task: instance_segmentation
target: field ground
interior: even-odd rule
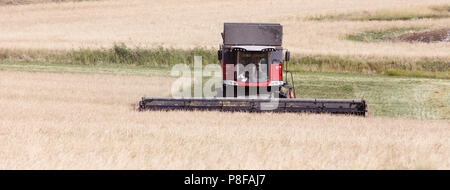
[[[75,2],[88,1],[86,0],[0,0],[0,6],[11,5],[20,5],[33,4],[46,3],[50,3],[71,2]]]
[[[0,160],[0,169],[295,169],[449,169],[450,141],[449,120],[418,120],[371,117],[367,118],[343,116],[265,113],[261,114],[209,112],[134,112],[135,104],[142,95],[155,96],[168,96],[170,85],[174,78],[114,74],[115,68],[99,69],[104,74],[94,73],[93,68],[77,66],[74,72],[70,72],[71,68],[65,68],[65,72],[56,67],[45,68],[56,72],[29,72],[40,70],[42,66],[22,68],[17,66],[3,67],[0,73]],[[325,75],[295,76],[299,79],[315,80],[314,87],[322,81],[324,85],[332,86],[355,76]],[[414,79],[374,77],[374,84],[389,80],[406,83],[414,83]],[[360,85],[368,85],[370,77],[361,77],[364,82]],[[384,93],[390,95],[395,88],[386,87],[391,90]],[[306,91],[312,94],[318,93],[312,88]],[[398,97],[406,101],[408,97]],[[394,102],[390,106],[399,105]],[[437,79],[432,82],[439,83]],[[337,93],[333,95],[343,96]]]
[[[450,17],[425,19],[373,21],[332,20],[314,21],[307,19],[313,16],[354,12],[376,13],[386,9],[391,10],[382,13],[395,16],[397,12],[418,13],[427,12],[429,7],[450,5],[450,0],[435,0],[431,1],[415,0],[380,0],[376,1],[344,0],[338,2],[330,0],[305,1],[285,0],[281,1],[265,0],[238,1],[240,0],[222,1],[194,0],[181,2],[174,0],[163,1],[155,0],[121,0],[119,1],[96,1],[36,4],[17,6],[0,6],[0,48],[19,49],[77,49],[82,47],[99,48],[110,48],[114,42],[123,42],[128,45],[146,48],[161,46],[187,49],[198,47],[216,48],[221,41],[220,33],[223,29],[223,22],[278,22],[284,26],[283,46],[289,49],[296,54],[307,55],[338,55],[361,56],[395,57],[415,59],[422,57],[437,57],[450,59],[450,47],[445,43],[418,43],[414,44],[399,42],[364,43],[346,40],[346,35],[369,30],[396,28],[425,27],[431,29],[449,27]]]
[[[406,77],[395,77],[379,75],[346,74],[295,72],[294,77],[297,97],[302,98],[348,99],[365,99],[369,105],[371,116],[392,117],[402,117],[420,119],[450,119],[450,84],[449,80]],[[82,74],[102,74],[130,76],[165,77],[170,76],[170,70],[167,68],[140,68],[135,66],[119,65],[106,65],[102,66],[80,65],[56,65],[34,64],[16,64],[12,63],[8,64],[0,64],[0,71],[16,71],[39,72],[65,73]],[[138,95],[170,96],[170,84],[165,94],[138,94]],[[153,80],[151,77],[145,80]],[[168,80],[175,80],[173,77]]]
[[[441,31],[443,39],[450,22],[450,0],[425,1],[421,0],[328,0],[306,1],[284,0],[217,1],[203,0],[178,1],[140,0],[96,1],[53,3],[48,0],[0,0],[0,169],[450,169],[450,53],[449,42],[426,43],[400,40],[399,35],[417,38],[422,36],[411,31],[431,33]],[[221,41],[223,22],[275,22],[283,24],[283,46],[292,52],[292,68],[298,97],[364,99],[368,102],[372,117],[367,118],[344,116],[280,113],[166,112],[136,112],[136,105],[141,96],[169,96],[171,84],[176,78],[169,76],[170,66],[179,63],[191,63],[193,55],[202,55],[206,64],[217,63],[216,50]]]

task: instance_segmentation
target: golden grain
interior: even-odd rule
[[[142,95],[155,96],[167,96],[173,79],[151,77],[49,73],[11,72],[2,71],[0,77],[0,169],[416,169],[450,169],[450,138],[449,121],[436,121],[320,115],[262,113],[264,114],[209,112],[133,112],[133,107]]]
[[[0,71],[0,169],[450,169],[450,124],[448,120],[435,121],[385,118],[366,118],[343,116],[265,113],[261,114],[210,112],[137,112],[133,110],[141,96],[168,96],[173,78],[87,74],[40,73]],[[144,47],[163,46],[167,47],[188,48],[201,46],[218,47],[223,22],[279,22],[285,26],[285,46],[295,53],[306,54],[394,57],[432,57],[449,58],[450,47],[447,43],[417,44],[383,42],[379,43],[360,43],[342,39],[346,34],[367,30],[395,27],[423,27],[438,28],[448,26],[450,19],[428,19],[409,21],[373,21],[369,22],[349,21],[307,21],[307,17],[324,14],[336,14],[359,11],[374,11],[387,8],[414,9],[434,5],[450,4],[449,0],[424,1],[420,0],[363,0],[273,1],[269,0],[225,1],[193,0],[189,1],[124,0],[71,3],[51,3],[0,7],[0,48],[17,49],[48,49],[109,48],[116,42],[123,42],[128,45]]]
[[[409,21],[373,21],[369,22],[349,21],[309,21],[305,18],[316,15],[365,11],[374,11],[386,9],[416,10],[430,6],[437,5],[450,4],[450,0],[436,0],[432,1],[414,0],[381,0],[377,1],[367,0],[343,0],[338,2],[329,0],[307,1],[296,1],[290,0],[276,1],[272,0],[226,1],[192,0],[188,1],[132,0],[120,1],[94,1],[71,3],[58,3],[36,4],[13,7],[0,7],[0,48],[25,49],[77,49],[81,47],[104,48],[111,47],[114,42],[123,42],[131,46],[150,47],[159,46],[185,48],[191,48],[201,46],[216,48],[221,41],[220,34],[223,22],[278,22],[284,25],[284,46],[296,53],[303,54],[347,55],[364,56],[397,57],[438,57],[449,58],[450,46],[446,43],[418,44],[384,42],[380,43],[362,43],[345,40],[345,35],[366,30],[395,27],[422,27],[439,28],[449,26],[450,18],[440,19],[425,19]]]

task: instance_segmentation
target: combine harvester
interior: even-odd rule
[[[218,51],[218,58],[221,62],[222,68],[223,83],[222,88],[217,90],[217,95],[213,98],[165,98],[143,97],[139,104],[139,110],[209,110],[232,111],[265,112],[265,111],[276,112],[302,112],[319,113],[348,114],[364,116],[368,115],[367,105],[364,100],[326,99],[305,99],[295,98],[294,83],[292,73],[288,71],[287,64],[290,58],[290,52],[286,50],[283,58],[282,35],[282,27],[280,24],[262,23],[224,23],[224,30],[222,34],[223,43]],[[290,75],[291,84],[287,83]]]

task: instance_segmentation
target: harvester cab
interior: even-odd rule
[[[221,111],[276,112],[299,112],[345,114],[359,115],[364,116],[368,115],[367,105],[364,100],[328,99],[304,99],[295,97],[294,80],[292,73],[287,68],[288,62],[290,58],[290,53],[282,47],[282,41],[283,29],[280,24],[268,23],[224,23],[224,29],[222,35],[223,42],[218,51],[218,58],[221,64],[222,70],[222,87],[218,89],[216,97],[203,98],[199,97],[189,98],[167,98],[143,97],[139,104],[139,110],[217,110]]]
[[[256,97],[254,98],[267,97],[295,98],[294,92],[294,88],[288,84],[287,77],[288,69],[282,70],[286,67],[290,57],[289,51],[285,51],[285,58],[283,61],[282,32],[282,26],[279,24],[265,23],[225,23],[222,35],[223,43],[218,51],[218,58],[221,63],[222,69],[223,83],[222,90],[218,90],[217,97]],[[286,78],[282,77],[285,72]]]

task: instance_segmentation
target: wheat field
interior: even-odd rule
[[[134,108],[141,95],[156,96],[167,96],[172,78],[106,75],[100,74],[36,73],[9,71],[1,71],[0,79],[0,169],[450,169],[450,139],[449,120],[418,120],[387,118],[367,118],[344,116],[268,113],[259,114],[245,113],[199,112],[136,112]]]
[[[18,69],[0,68],[0,169],[450,169],[450,122],[446,120],[418,120],[402,118],[362,117],[284,113],[264,113],[260,114],[213,112],[136,112],[136,104],[142,96],[166,97],[170,95],[170,86],[175,79],[161,74],[155,75],[148,70],[124,70],[116,73],[98,68],[90,72],[90,68],[77,69],[64,67],[60,70],[48,70],[45,66],[33,71],[21,65]],[[375,30],[396,27],[425,27],[430,29],[448,27],[450,18],[397,21],[354,21],[344,20],[314,21],[307,18],[321,15],[394,9],[403,11],[418,10],[437,5],[450,5],[450,0],[425,1],[421,0],[319,0],[315,1],[273,0],[226,1],[192,0],[183,1],[167,0],[114,0],[56,3],[41,3],[21,5],[0,5],[0,48],[11,50],[69,50],[83,48],[110,48],[116,42],[138,47],[149,48],[161,46],[187,49],[197,47],[217,48],[221,41],[220,34],[223,22],[280,22],[284,27],[284,45],[295,54],[318,55],[330,55],[385,58],[437,58],[450,60],[450,46],[446,43],[420,43],[390,42],[364,43],[346,40],[345,35],[366,30]]]
[[[422,43],[412,44],[400,42],[362,43],[345,40],[345,35],[356,32],[395,27],[421,27],[436,28],[449,27],[450,18],[436,19],[424,19],[405,21],[372,21],[368,22],[352,21],[324,21],[320,22],[308,20],[308,17],[327,14],[336,14],[363,11],[369,12],[387,9],[394,9],[398,11],[420,11],[428,6],[445,5],[450,5],[450,0],[435,0],[431,1],[415,0],[346,0],[338,1],[328,0],[306,1],[282,0],[278,1],[272,0],[226,1],[193,0],[183,1],[169,0],[165,1],[155,0],[122,0],[118,1],[96,1],[57,3],[35,4],[15,6],[0,6],[0,48],[25,49],[77,49],[81,47],[100,48],[109,48],[116,42],[123,42],[130,46],[149,47],[159,46],[181,48],[206,47],[216,48],[221,42],[220,33],[223,29],[223,22],[278,22],[284,26],[284,46],[297,54],[344,55],[390,57],[430,57],[449,58],[450,46],[445,43],[438,43],[428,44]]]

